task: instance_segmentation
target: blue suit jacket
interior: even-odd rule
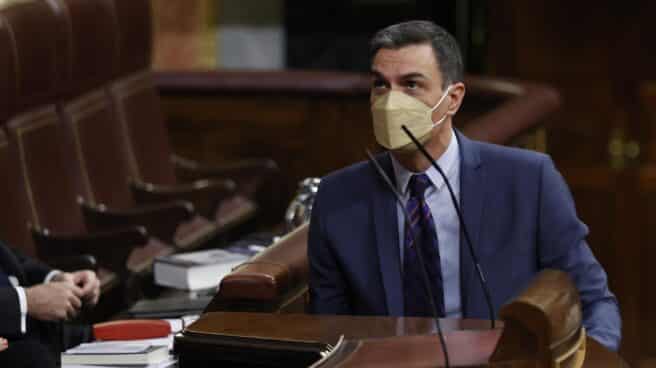
[[[584,324],[589,334],[607,347],[617,351],[621,337],[621,323],[617,301],[608,288],[606,274],[591,252],[585,241],[589,229],[578,219],[569,189],[548,156],[534,152],[473,141],[456,132],[460,144],[461,164],[460,202],[465,222],[491,291],[495,311],[522,291],[539,271],[545,268],[561,269],[569,273],[579,290],[583,308]],[[310,302],[312,312],[324,314],[383,315],[402,316],[404,312],[398,229],[395,198],[370,163],[360,162],[323,177],[313,208],[308,245]],[[485,299],[462,235],[460,259],[462,312],[464,318],[489,318]],[[378,161],[394,181],[389,153],[378,155]]]

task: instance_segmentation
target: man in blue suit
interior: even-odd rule
[[[617,301],[608,288],[606,274],[586,243],[587,227],[578,219],[570,192],[548,155],[473,141],[452,128],[452,118],[458,110],[465,94],[462,59],[456,42],[446,31],[430,22],[412,21],[391,26],[379,31],[372,40],[372,73],[371,106],[376,140],[388,150],[376,158],[403,197],[403,204],[397,203],[395,196],[370,163],[358,163],[323,177],[315,200],[310,226],[308,250],[310,269],[309,285],[311,309],[314,313],[363,315],[430,316],[431,310],[417,262],[417,251],[423,255],[436,308],[441,316],[449,318],[489,318],[487,304],[456,213],[444,181],[401,130],[403,124],[416,134],[445,173],[461,206],[465,224],[486,277],[495,311],[522,291],[540,270],[550,268],[564,270],[570,275],[580,292],[585,327],[589,335],[610,349],[617,350],[621,339],[621,323]],[[408,224],[404,219],[404,212],[409,214]]]

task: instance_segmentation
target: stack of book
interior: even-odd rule
[[[179,254],[157,258],[154,267],[154,275],[155,281],[158,285],[163,286],[192,291],[218,287],[222,278],[228,274],[235,267],[248,260],[250,255],[218,249],[208,250]]]
[[[99,368],[108,367],[117,368],[121,367],[125,368],[129,367],[138,368],[167,368],[176,365],[176,360],[169,354],[169,347],[166,343],[160,344],[153,344],[148,342],[114,341],[109,342],[95,342],[82,344],[61,354],[61,362],[62,368]]]

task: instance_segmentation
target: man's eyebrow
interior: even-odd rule
[[[428,79],[428,77],[421,73],[417,72],[410,72],[412,73],[405,74],[401,76],[401,79],[413,79],[415,78]]]
[[[427,79],[429,78],[425,75],[419,72],[412,72],[403,75],[399,78],[404,80],[417,78],[422,79]],[[375,69],[371,69],[369,74],[376,78],[385,79],[384,75]]]
[[[370,75],[375,76],[373,77],[384,79],[384,76],[378,71],[374,69],[373,69],[371,70],[370,71]]]

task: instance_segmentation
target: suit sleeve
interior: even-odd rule
[[[621,340],[621,320],[617,300],[608,287],[607,276],[604,270],[594,256],[585,239],[588,234],[588,227],[578,219],[571,194],[564,180],[550,159],[546,158],[542,161],[541,169],[539,223],[539,256],[540,268],[552,268],[564,270],[569,274],[579,290],[582,305],[583,321],[587,334],[611,350],[617,351]]]
[[[347,284],[341,271],[326,229],[322,204],[325,199],[320,186],[313,206],[308,237],[309,286],[310,306],[310,312],[316,314],[352,314],[352,310],[348,296]]]
[[[0,336],[7,338],[21,335],[21,314],[19,301],[16,289],[10,286],[2,286],[0,289]]]
[[[18,250],[14,248],[11,248],[20,266],[23,270],[26,276],[28,283],[27,287],[38,284],[43,283],[48,275],[53,269],[47,265],[31,257],[29,257],[23,254]]]

